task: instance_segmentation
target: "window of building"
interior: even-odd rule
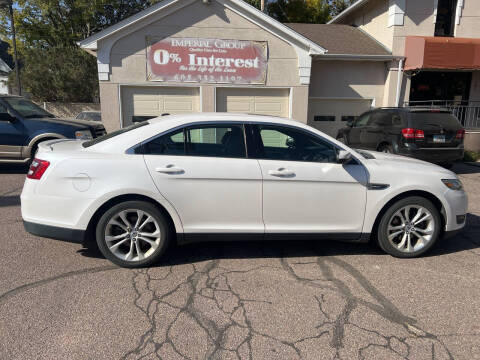
[[[289,127],[273,125],[258,125],[257,127],[262,144],[262,153],[258,156],[263,159],[293,161],[297,161],[320,162],[324,163],[337,161],[337,153],[335,147],[320,137],[306,132]]]
[[[455,18],[456,14],[457,0],[438,0],[437,15],[435,27],[435,36],[443,37],[447,37],[454,36]]]
[[[322,122],[329,121],[335,121],[335,116],[321,115],[315,115],[314,117],[314,121],[324,121]]]

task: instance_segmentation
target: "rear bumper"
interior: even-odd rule
[[[58,227],[30,222],[24,220],[23,222],[25,230],[31,234],[38,236],[43,237],[66,241],[77,243],[82,243],[85,241],[86,231],[84,230],[73,229]]]
[[[418,148],[414,149],[402,147],[398,147],[398,154],[434,163],[445,163],[452,162],[463,159],[464,155],[464,148]]]

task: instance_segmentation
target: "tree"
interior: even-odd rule
[[[353,4],[356,0],[330,0],[329,2],[330,12],[330,16],[333,17],[337,15],[343,11],[348,7]]]
[[[35,99],[43,101],[57,101],[76,102],[93,101],[98,95],[98,84],[95,58],[79,49],[76,42],[85,38],[117,22],[146,8],[158,0],[145,1],[139,0],[115,0],[111,1],[101,0],[20,0],[15,3],[15,22],[17,29],[20,59],[23,67],[21,76],[23,85],[26,91],[32,94]],[[0,32],[5,40],[9,42],[9,21],[6,14],[0,14]]]
[[[270,16],[281,22],[312,23],[325,23],[329,18],[329,5],[323,0],[278,0],[273,2],[269,2],[267,6],[267,11]]]

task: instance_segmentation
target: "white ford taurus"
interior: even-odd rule
[[[425,253],[439,238],[464,228],[467,208],[467,198],[461,183],[454,173],[433,164],[394,155],[354,150],[317,130],[298,122],[273,117],[223,113],[204,113],[161,117],[131,126],[90,141],[54,140],[41,143],[35,159],[30,168],[21,197],[22,212],[25,228],[32,234],[66,240],[81,240],[95,236],[100,251],[112,262],[127,267],[147,266],[159,259],[172,241],[180,243],[209,240],[254,239],[334,239],[356,242],[376,241],[385,252],[398,257],[413,257]]]

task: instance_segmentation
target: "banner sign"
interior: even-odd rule
[[[241,84],[265,84],[267,71],[267,42],[254,41],[190,38],[172,38],[159,40],[147,39],[147,80],[156,81],[187,82]]]

